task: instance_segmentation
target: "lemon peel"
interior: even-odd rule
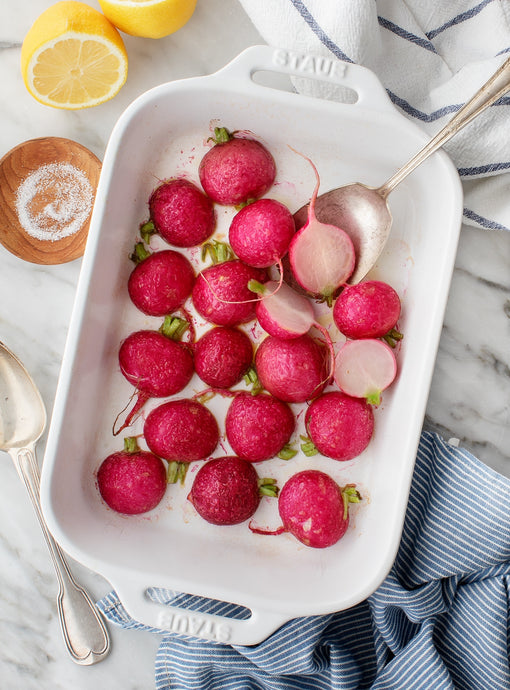
[[[193,14],[198,0],[98,0],[101,8],[105,15],[118,29],[133,36],[157,39],[172,34],[184,26],[189,20]]]

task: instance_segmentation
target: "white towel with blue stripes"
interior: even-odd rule
[[[270,45],[306,53],[323,55],[364,65],[376,73],[396,107],[431,136],[441,129],[454,114],[496,70],[510,53],[510,0],[343,0],[239,0],[264,40]],[[464,222],[483,228],[510,229],[510,93],[500,100],[458,134],[444,147],[456,166],[463,182],[465,198]],[[307,86],[301,79],[297,89],[306,92]]]
[[[129,617],[113,591],[98,603],[108,620],[124,628],[145,629],[162,636],[155,664],[155,690],[506,690],[510,689],[509,637],[510,531],[510,479],[503,477],[462,449],[427,431],[421,436],[400,547],[393,568],[379,589],[367,600],[344,612],[292,620],[262,643],[249,647],[235,647],[146,628]],[[200,598],[154,590],[150,594],[157,602],[171,602],[183,607],[220,614],[219,606]],[[243,616],[246,610],[220,603],[222,615]]]

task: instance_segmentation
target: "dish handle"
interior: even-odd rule
[[[248,646],[259,643],[268,637],[291,618],[291,616],[268,610],[250,609],[251,614],[249,618],[241,619],[228,617],[205,612],[186,609],[174,605],[156,602],[147,595],[148,587],[134,580],[126,581],[124,573],[120,578],[109,578],[122,604],[129,615],[138,622],[149,627],[178,634],[204,639],[226,644]]]
[[[251,83],[256,88],[269,88],[254,81],[254,75],[258,72],[282,73],[293,77],[325,82],[347,88],[356,94],[356,102],[348,104],[378,110],[390,110],[394,112],[395,109],[385,89],[374,72],[363,66],[334,58],[311,54],[301,53],[291,50],[263,45],[256,45],[246,49],[224,67],[212,75],[213,77],[233,79],[246,83]]]

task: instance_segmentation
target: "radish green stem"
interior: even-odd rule
[[[396,346],[397,342],[403,339],[403,334],[394,328],[392,328],[387,334],[383,336],[383,340],[391,347],[393,348]]]
[[[244,375],[243,379],[247,386],[251,387],[251,391],[252,395],[256,395],[262,391],[262,387],[256,371],[254,367],[252,365]]]
[[[381,400],[381,391],[374,391],[369,393],[368,393],[365,398],[369,404],[373,405],[377,407],[380,404]]]
[[[157,232],[154,224],[151,219],[140,226],[140,235],[144,242],[148,244],[150,243],[150,238]]]
[[[175,341],[179,341],[189,326],[188,322],[184,319],[170,315],[166,316],[162,325],[159,330],[160,333]]]
[[[233,136],[226,127],[214,127],[214,137],[210,137],[209,140],[211,140],[218,144],[219,143],[225,143],[234,137]]]
[[[214,265],[233,259],[234,254],[230,246],[226,243],[215,240],[211,242],[207,242],[203,244],[201,254],[201,259],[204,263],[208,256]]]
[[[271,497],[278,497],[279,488],[276,483],[276,480],[272,478],[259,478],[258,480],[259,492],[261,495]]]
[[[136,437],[126,437],[124,440],[124,450],[129,453],[134,453],[140,450],[137,439]]]
[[[310,457],[318,454],[318,450],[313,442],[307,437],[301,435],[300,437],[303,442],[301,445],[301,449],[306,456]]]
[[[342,490],[342,495],[344,507],[343,517],[345,521],[348,517],[349,503],[359,503],[362,499],[361,495],[357,490],[355,484],[347,484]]]
[[[279,458],[286,461],[292,459],[296,455],[298,451],[290,444],[289,443],[283,446],[283,447],[277,455]]]
[[[248,289],[252,292],[263,295],[267,292],[267,288],[260,282],[254,279],[251,279],[248,283]]]
[[[181,462],[177,461],[172,461],[168,463],[167,474],[167,483],[172,484],[179,482],[182,486],[184,483],[188,468],[188,463]]]
[[[281,262],[281,258],[275,259],[275,264],[278,268],[279,273],[279,277],[276,288],[272,292],[268,292],[267,288],[261,283],[253,279],[249,281],[247,286],[249,290],[262,296],[258,299],[264,299],[272,296],[276,294],[280,289],[283,283],[283,276],[284,274],[282,260]]]
[[[151,252],[146,249],[144,242],[137,242],[135,245],[134,250],[130,257],[131,260],[136,264],[140,263],[151,255]]]

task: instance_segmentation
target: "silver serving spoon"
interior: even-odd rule
[[[39,489],[39,471],[35,451],[35,445],[46,427],[46,413],[43,401],[32,379],[20,361],[4,344],[0,342],[0,449],[11,455],[19,475],[27,489],[51,554],[59,584],[58,611],[66,646],[73,660],[80,665],[91,665],[100,661],[108,654],[110,647],[108,632],[93,601],[85,590],[74,580],[62,551],[49,532],[40,506]]]
[[[387,181],[382,186],[375,188],[357,182],[328,191],[318,197],[315,210],[319,220],[342,228],[350,235],[356,252],[357,262],[353,273],[348,282],[352,284],[359,282],[375,264],[389,236],[392,223],[392,217],[386,198],[406,176],[470,122],[510,89],[510,57],[457,113],[441,131],[432,138],[426,146],[422,149]],[[307,204],[295,213],[296,227],[301,227],[307,220]]]

